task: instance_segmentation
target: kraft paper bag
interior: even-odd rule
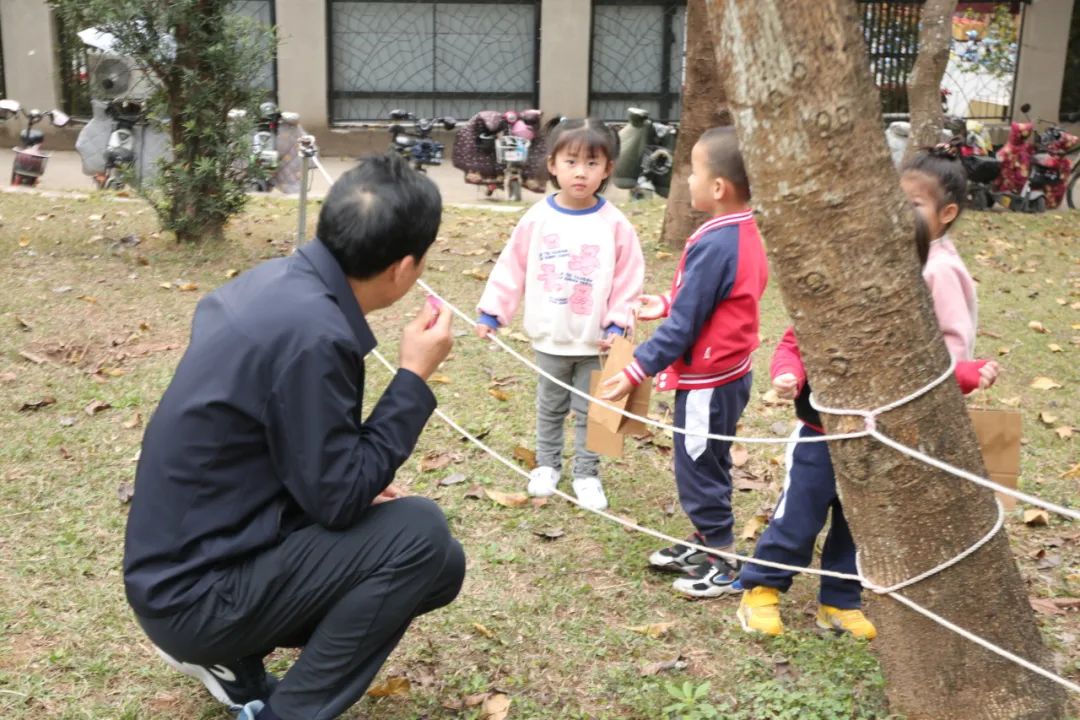
[[[600,406],[591,403],[587,424],[587,431],[586,446],[588,450],[609,457],[623,457],[624,443],[625,436],[617,432],[610,431],[602,424],[594,419],[592,410]],[[590,394],[595,395],[601,379],[602,371],[592,371],[590,378]]]
[[[1017,489],[1020,469],[1020,442],[1022,435],[1021,412],[1014,410],[979,408],[969,408],[969,413],[982,453],[989,480],[1012,489]],[[1007,511],[1013,509],[1017,499],[997,492],[998,498]]]
[[[590,421],[598,423],[611,432],[626,434],[643,434],[648,428],[640,421],[630,419],[608,408],[595,403],[590,403],[589,414]],[[631,340],[623,337],[616,337],[601,370],[600,381],[604,381],[621,372],[623,368],[634,360],[633,354],[635,346]],[[652,391],[651,379],[646,379],[625,397],[610,404],[644,417],[648,414]]]

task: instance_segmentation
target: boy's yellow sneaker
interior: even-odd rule
[[[875,626],[868,620],[860,609],[842,609],[827,605],[820,605],[816,617],[816,623],[819,628],[851,633],[854,637],[873,641],[877,634]]]
[[[744,631],[748,633],[759,633],[772,636],[777,636],[783,633],[783,625],[779,610],[779,593],[777,589],[763,586],[757,586],[743,593],[737,613],[739,621]]]

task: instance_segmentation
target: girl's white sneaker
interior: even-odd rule
[[[559,472],[552,467],[544,466],[533,469],[530,473],[527,491],[530,496],[539,497],[546,497],[552,495],[556,488],[560,478]]]
[[[581,503],[585,507],[592,510],[605,510],[609,505],[600,480],[596,477],[580,477],[574,479],[572,483],[573,489],[577,498]]]

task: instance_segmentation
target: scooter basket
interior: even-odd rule
[[[503,136],[498,138],[495,144],[496,161],[500,164],[519,163],[524,163],[528,156],[528,152],[529,142],[521,138],[510,136]]]
[[[24,177],[37,178],[43,175],[48,157],[35,151],[16,148],[14,151],[16,155],[13,166],[14,173]]]

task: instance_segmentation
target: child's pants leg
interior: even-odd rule
[[[758,543],[754,554],[754,558],[803,567],[809,566],[813,556],[815,541],[827,519],[830,506],[836,501],[835,481],[826,443],[792,443],[787,446],[786,469],[784,487],[771,520]],[[787,591],[795,572],[748,563],[741,569],[740,582],[747,589],[760,585]],[[792,437],[808,437],[818,435],[817,431],[801,424]]]
[[[599,477],[599,456],[586,448],[587,432],[588,401],[575,394],[571,394],[571,405],[575,418],[575,452],[573,464],[573,477]],[[588,394],[591,372],[601,369],[598,356],[573,357],[573,386]]]
[[[539,377],[537,387],[537,430],[536,453],[538,465],[561,470],[564,445],[564,423],[571,404],[571,392],[543,377]],[[536,350],[537,365],[553,376],[568,384],[572,383],[574,374],[572,358],[544,353]]]
[[[674,437],[674,460],[676,481],[681,505],[696,529],[709,547],[726,547],[732,545],[734,519],[731,509],[730,442],[676,433]],[[752,379],[749,373],[740,379],[718,387],[699,390],[677,390],[675,406],[675,425],[693,431],[734,436],[738,421],[748,401]]]
[[[821,565],[826,570],[851,574],[857,574],[855,559],[856,548],[840,502],[838,497],[833,500],[830,527],[823,547]],[[844,609],[852,609],[861,607],[861,584],[854,580],[845,580],[823,576],[821,580],[819,599],[821,603]]]

